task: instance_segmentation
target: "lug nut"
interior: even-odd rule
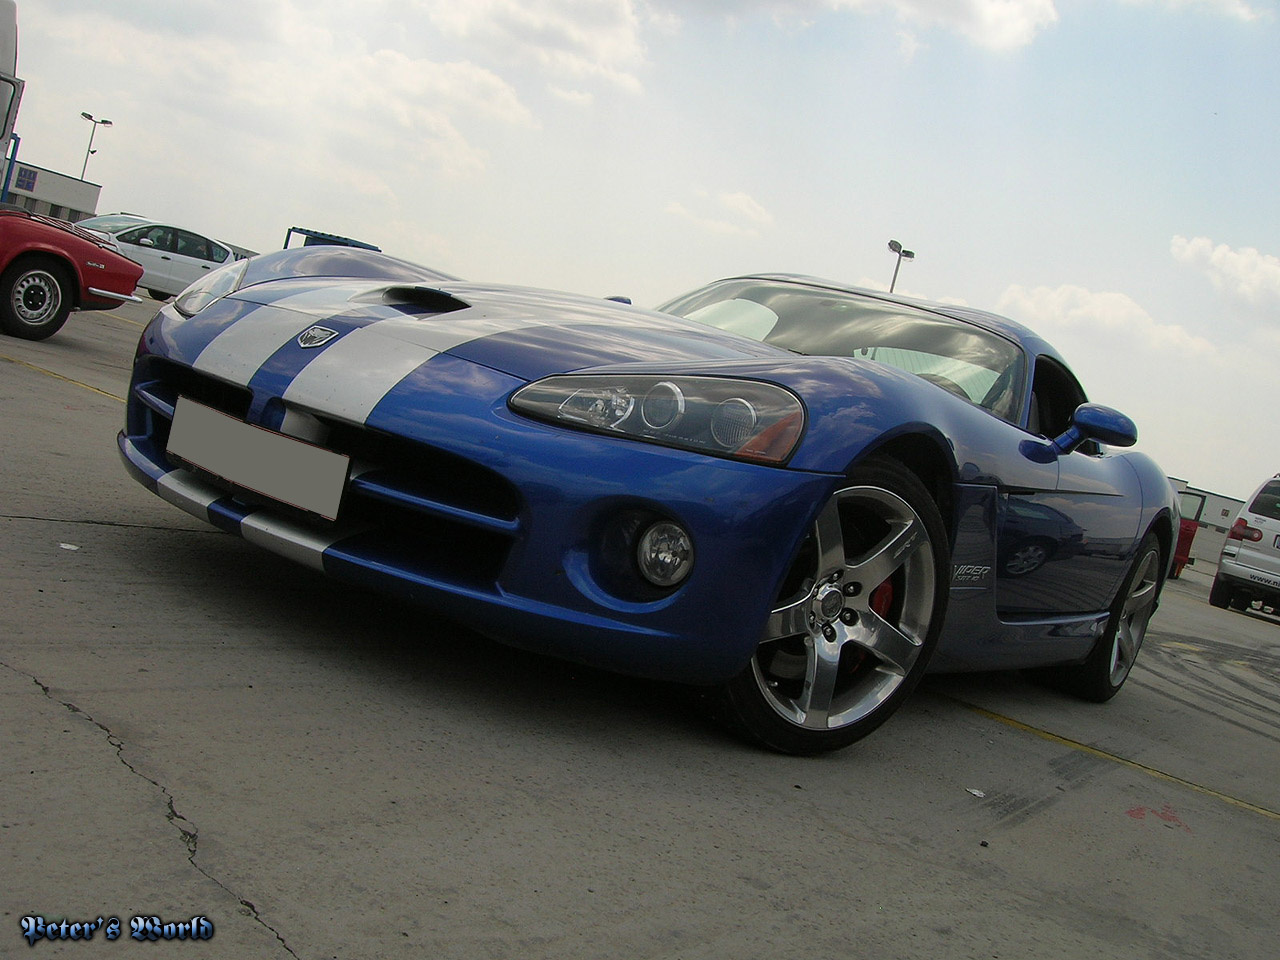
[[[860,594],[862,589],[860,583],[854,581],[850,581],[844,585],[843,591],[846,597],[856,597]]]
[[[824,637],[829,641],[834,642],[837,637],[835,629],[829,624],[824,624],[822,630]]]
[[[840,618],[843,623],[850,626],[855,625],[858,621],[858,616],[855,610],[845,609],[840,613]]]

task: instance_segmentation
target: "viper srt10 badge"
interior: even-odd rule
[[[981,583],[987,579],[992,569],[990,565],[955,565],[953,572],[953,583]]]

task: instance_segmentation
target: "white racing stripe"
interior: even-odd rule
[[[279,349],[316,322],[314,318],[289,310],[278,309],[272,306],[260,306],[245,317],[222,330],[201,350],[194,363],[195,369],[239,384],[247,384],[262,365]]]
[[[386,338],[422,347],[437,352],[444,352],[465,343],[512,331],[547,325],[551,321],[522,318],[495,318],[485,317],[472,311],[462,311],[455,316],[451,314],[425,318],[400,316],[380,321],[368,328],[370,332]]]
[[[487,317],[474,308],[452,315],[406,316],[398,312],[349,332],[318,351],[295,377],[282,395],[286,402],[362,424],[380,400],[410,373],[437,354],[469,342],[517,330],[547,325],[549,320],[523,317]],[[388,286],[385,282],[323,287],[307,291],[258,308],[218,333],[201,351],[193,364],[197,370],[240,384],[247,384],[268,359],[309,327],[341,311],[341,305],[352,297]]]
[[[210,524],[209,508],[211,504],[225,496],[223,492],[212,486],[195,479],[184,471],[173,471],[159,478],[156,489],[157,494],[166,501]]]
[[[323,350],[297,375],[284,392],[283,398],[286,402],[340,417],[350,422],[363,423],[376,404],[400,381],[437,353],[433,350],[405,345],[371,333],[378,323],[350,332]]]
[[[327,548],[352,532],[348,530],[340,535],[326,535],[286,521],[274,519],[264,513],[254,513],[244,518],[240,526],[241,535],[248,541],[313,569],[323,572],[323,553]]]

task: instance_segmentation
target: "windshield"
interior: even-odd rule
[[[145,219],[129,215],[104,215],[80,221],[77,225],[85,228],[113,234],[132,226],[136,226],[147,222]]]
[[[659,309],[805,355],[836,356],[874,360],[923,377],[1012,423],[1016,419],[1024,376],[1023,354],[1015,343],[975,326],[902,305],[837,291],[759,280],[719,283],[667,304]]]

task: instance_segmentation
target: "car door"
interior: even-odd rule
[[[175,244],[170,265],[172,279],[175,286],[171,292],[176,294],[226,261],[232,255],[227,248],[208,238],[182,229],[175,229],[174,234]]]
[[[138,286],[145,289],[170,294],[178,292],[174,287],[175,281],[171,265],[175,241],[173,228],[165,225],[149,224],[122,231],[116,235],[115,240],[123,254],[143,266],[144,272]]]
[[[1122,457],[1111,455],[1092,440],[1071,453],[1053,458],[1056,474],[1052,482],[1007,489],[1001,494],[997,559],[997,606],[1003,615],[1068,615],[1105,611],[1123,575],[1137,535],[1141,506],[1141,488],[1137,475]],[[1036,361],[1032,390],[1032,408],[1026,432],[1050,440],[1067,430],[1076,407],[1087,400],[1083,391],[1067,369],[1051,357],[1040,356]],[[1033,443],[1025,448],[1032,453],[1046,449],[1044,443]]]

